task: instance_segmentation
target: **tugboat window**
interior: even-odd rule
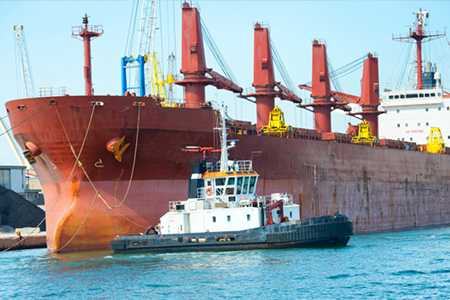
[[[237,182],[237,193],[238,195],[241,194],[242,190],[242,187],[243,177],[238,177]]]
[[[216,188],[216,196],[220,196],[223,195],[223,188]]]
[[[217,186],[221,186],[225,185],[225,178],[216,178],[216,184]]]
[[[249,193],[254,193],[255,186],[256,182],[256,176],[252,176],[250,180]]]
[[[245,177],[244,180],[243,190],[243,194],[247,194],[248,191],[249,177]]]
[[[234,193],[234,188],[232,187],[227,187],[226,190],[226,195],[233,195]]]

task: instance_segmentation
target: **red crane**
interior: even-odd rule
[[[363,72],[361,82],[361,95],[360,97],[342,92],[327,90],[324,84],[320,85],[320,81],[315,83],[317,87],[315,91],[320,95],[325,95],[325,93],[329,91],[329,97],[335,100],[330,102],[330,108],[337,108],[349,111],[349,109],[345,106],[349,103],[358,104],[362,107],[362,112],[353,113],[349,112],[349,114],[354,116],[359,115],[368,122],[372,135],[378,138],[378,115],[384,112],[377,110],[380,103],[379,92],[378,60],[378,58],[369,53],[363,64]],[[314,76],[313,79],[313,87],[304,84],[298,86],[302,89],[307,90],[312,92],[314,85]],[[315,107],[316,99],[313,95],[314,103],[308,106]],[[313,111],[316,113],[316,106]]]
[[[270,45],[269,29],[256,22],[254,29],[254,74],[252,86],[255,88],[255,92],[244,96],[247,97],[254,97],[256,100],[257,122],[257,130],[259,130],[269,122],[269,116],[274,107],[274,98],[277,97],[283,100],[285,100],[300,104],[302,100],[286,87],[279,82],[275,81],[271,44]]]
[[[229,79],[210,69],[206,66],[200,15],[197,8],[192,7],[185,1],[182,8],[182,63],[181,72],[184,78],[175,83],[184,86],[184,92],[185,106],[188,108],[201,108],[205,103],[205,85],[212,85],[220,89],[225,89],[237,93],[242,93],[242,88]]]
[[[351,115],[361,115],[361,117],[369,123],[369,127],[372,135],[378,138],[378,116],[384,112],[377,110],[380,103],[379,88],[378,58],[369,53],[363,65],[363,73],[361,83],[361,96],[358,102],[362,108],[362,112],[356,113],[348,113]]]
[[[338,108],[345,108],[345,103],[337,101],[330,101],[333,96],[336,98],[337,92],[332,92],[330,88],[330,82],[327,59],[326,49],[326,45],[314,39],[312,46],[312,86],[304,85],[299,85],[300,89],[305,89],[311,91],[311,96],[313,99],[313,103],[311,104],[302,105],[302,107],[312,107],[314,111],[314,115],[315,129],[320,132],[331,132],[331,110]]]

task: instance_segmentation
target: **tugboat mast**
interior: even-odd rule
[[[220,129],[221,131],[221,151],[220,166],[220,170],[221,172],[225,172],[229,171],[228,168],[228,150],[234,147],[235,145],[235,141],[232,141],[230,145],[228,145],[227,131],[226,122],[226,110],[227,110],[226,106],[222,105],[219,111],[220,111],[221,125]]]

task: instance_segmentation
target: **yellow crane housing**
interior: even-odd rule
[[[427,142],[426,148],[426,152],[435,154],[444,153],[445,149],[444,139],[440,130],[440,128],[435,127],[431,127]]]
[[[370,126],[368,122],[364,119],[358,126],[358,133],[354,136],[352,138],[352,143],[361,144],[368,144],[372,145],[375,141],[375,137],[371,134],[370,130]]]
[[[273,110],[270,112],[269,117],[269,124],[265,126],[261,130],[263,134],[272,135],[282,135],[286,134],[289,130],[289,126],[285,124],[284,114],[278,106],[275,106]]]

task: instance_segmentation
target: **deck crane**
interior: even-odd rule
[[[272,131],[271,121],[283,119],[279,109],[275,110],[274,99],[275,97],[292,102],[299,105],[302,101],[290,88],[286,87],[279,82],[275,81],[273,61],[274,56],[276,65],[280,67],[279,70],[289,86],[290,81],[282,65],[278,54],[271,43],[269,35],[269,29],[256,22],[254,29],[254,73],[252,85],[256,92],[246,95],[248,97],[254,97],[256,100],[257,122],[257,130],[264,133]],[[278,122],[280,128],[284,127],[282,122]],[[267,131],[263,129],[266,127]]]
[[[130,26],[127,41],[126,55],[122,59],[122,93],[124,94],[128,91],[139,90],[139,95],[143,96],[148,93],[162,100],[162,106],[172,106],[174,97],[173,89],[173,85],[175,81],[174,68],[169,68],[170,72],[166,75],[161,70],[161,65],[155,50],[157,10],[157,0],[135,0],[130,21]],[[134,78],[134,82],[127,79],[127,73],[131,75],[130,69],[138,68],[137,74]],[[138,40],[137,49],[133,48],[134,33],[138,33]],[[169,57],[169,67],[171,63],[171,60],[175,61],[175,54],[172,53]],[[138,30],[135,29],[138,19],[140,20]],[[128,86],[128,81],[132,82],[133,86]]]
[[[183,80],[177,80],[176,84],[183,86],[184,90],[185,107],[190,108],[199,108],[205,105],[205,85],[212,85],[219,89],[225,89],[240,94],[244,91],[227,75],[227,77],[220,74],[207,67],[205,57],[203,41],[202,28],[199,11],[196,7],[191,7],[189,3],[184,2],[182,8],[182,61],[181,72],[183,75]]]
[[[18,73],[21,78],[23,85],[24,97],[31,97],[35,96],[35,88],[31,70],[31,67],[28,53],[24,31],[24,25],[14,25],[13,29],[15,36],[15,42],[16,62],[18,70]]]
[[[15,38],[15,48],[17,71],[20,76],[23,86],[22,90],[25,97],[31,97],[35,96],[35,90],[34,83],[31,72],[31,68],[26,42],[24,32],[24,25],[14,25],[13,30]],[[30,165],[23,155],[19,147],[15,141],[13,136],[6,121],[2,118],[0,121],[0,128],[2,132],[6,132],[6,137],[9,145],[16,157],[19,162],[23,165],[27,167],[27,169],[31,169]]]
[[[312,92],[315,103],[306,105],[314,107],[314,111],[316,120],[316,129],[320,131],[331,132],[330,109],[341,109],[348,112],[349,115],[355,116],[360,115],[365,122],[367,122],[371,135],[378,138],[378,115],[384,112],[378,110],[379,100],[378,58],[369,52],[363,62],[363,73],[361,81],[361,96],[356,96],[342,92],[334,91],[329,88],[328,73],[320,70],[326,65],[325,55],[326,56],[324,44],[316,43],[312,43],[317,52],[313,60],[313,72],[316,76],[313,80],[312,86],[305,84],[299,85],[300,88]],[[349,103],[361,105],[363,111],[356,113],[352,113],[348,105]],[[328,99],[326,104],[317,101],[320,97]],[[328,87],[323,89],[323,85],[328,81]],[[327,113],[323,111],[325,107],[330,107]]]

